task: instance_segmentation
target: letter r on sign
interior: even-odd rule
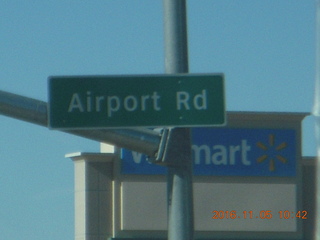
[[[186,92],[177,92],[176,97],[177,105],[177,109],[180,110],[181,110],[182,107],[180,106],[183,104],[186,110],[190,110],[190,105],[189,107],[188,101],[190,97],[188,93]]]

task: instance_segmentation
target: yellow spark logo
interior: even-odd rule
[[[259,163],[261,163],[268,159],[269,161],[269,171],[275,171],[275,161],[274,157],[282,163],[285,164],[288,162],[287,159],[277,153],[287,147],[287,143],[285,142],[280,143],[279,145],[275,146],[275,138],[274,134],[270,134],[269,137],[269,141],[267,145],[261,142],[257,142],[256,145],[261,149],[265,151],[270,152],[275,150],[276,152],[276,154],[272,154],[272,156],[270,157],[266,154],[262,155],[259,157],[258,157],[256,161]]]

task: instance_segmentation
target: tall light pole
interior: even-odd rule
[[[170,129],[167,148],[164,155],[168,165],[167,187],[168,195],[168,240],[189,240],[193,239],[194,226],[193,219],[193,199],[192,176],[191,136],[190,129],[186,128],[176,128]],[[165,71],[169,74],[188,73],[188,53],[187,26],[186,0],[164,0],[164,28],[165,50]]]

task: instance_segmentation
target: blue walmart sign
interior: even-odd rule
[[[192,151],[194,163],[194,175],[236,176],[296,176],[296,137],[295,130],[289,129],[246,129],[224,128],[192,128]],[[122,148],[122,165],[121,170],[123,174],[145,174],[149,175],[166,173],[166,167],[157,166],[146,161],[146,156],[139,153],[129,151]]]

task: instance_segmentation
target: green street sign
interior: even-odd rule
[[[48,110],[49,127],[53,129],[75,129],[108,128],[149,127],[171,127],[216,126],[225,124],[224,77],[222,74],[211,75],[207,74],[196,75],[192,74],[179,74],[177,75],[159,75],[83,76],[61,77],[50,77],[48,82],[49,88],[49,112]]]

